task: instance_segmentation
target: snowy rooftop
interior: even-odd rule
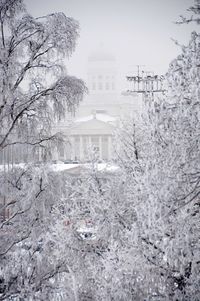
[[[76,121],[76,123],[85,122],[95,119],[101,121],[106,122],[110,123],[108,122],[115,122],[116,120],[116,118],[112,116],[105,114],[99,113],[95,113],[97,114],[92,114],[82,118],[76,119],[75,123]]]

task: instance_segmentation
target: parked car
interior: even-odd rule
[[[72,164],[79,164],[80,162],[76,160],[72,161]]]
[[[72,164],[72,160],[66,160],[65,159],[64,164]]]

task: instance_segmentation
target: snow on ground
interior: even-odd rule
[[[4,164],[0,165],[0,171],[4,171],[5,169],[5,171],[10,170],[15,167],[22,168],[23,168],[28,164],[24,163],[21,163],[17,164],[8,164],[2,165]]]
[[[119,166],[114,165],[107,163],[101,163],[97,165],[98,172],[99,171],[103,171],[114,172],[118,170],[119,170]]]
[[[50,168],[52,168],[52,170],[56,171],[73,170],[79,167],[87,169],[92,169],[93,166],[92,163],[80,164],[70,164],[59,163],[55,164],[50,164]],[[99,171],[104,172],[115,172],[119,170],[119,166],[108,163],[97,163],[99,164],[95,164],[95,168]],[[4,165],[0,165],[0,171],[11,169],[14,167],[24,168],[24,167],[28,165],[24,163],[18,163],[20,164],[9,165],[8,167],[7,163],[4,167]],[[37,168],[39,165],[38,163]]]
[[[92,168],[92,164],[89,163],[85,164],[71,164],[57,163],[59,164],[54,164],[51,166],[54,171],[60,171],[74,169],[80,167],[87,169],[91,169]],[[98,171],[107,172],[115,172],[120,169],[119,168],[118,166],[107,163],[98,163],[100,164],[96,164],[95,167]]]
[[[61,171],[66,170],[73,169],[79,166],[81,164],[70,164],[59,163],[55,164],[52,164],[51,167],[54,171]]]

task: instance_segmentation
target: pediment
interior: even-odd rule
[[[92,119],[87,121],[82,122],[78,122],[74,124],[70,131],[72,135],[81,134],[88,134],[99,133],[112,134],[114,126],[111,124],[107,122],[101,121],[96,119]]]

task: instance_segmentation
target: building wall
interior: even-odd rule
[[[75,118],[72,118],[70,128],[62,124],[62,131],[69,137],[68,142],[65,143],[63,152],[57,155],[57,159],[75,160],[88,161],[90,152],[95,151],[98,155],[100,160],[110,161],[113,157],[112,140],[114,127],[118,126],[120,120],[132,115],[139,108],[138,104],[137,97],[131,96],[132,97],[123,96],[118,89],[118,75],[116,61],[112,55],[106,53],[94,52],[88,59],[87,85],[89,90],[89,94],[85,98],[77,110]]]

